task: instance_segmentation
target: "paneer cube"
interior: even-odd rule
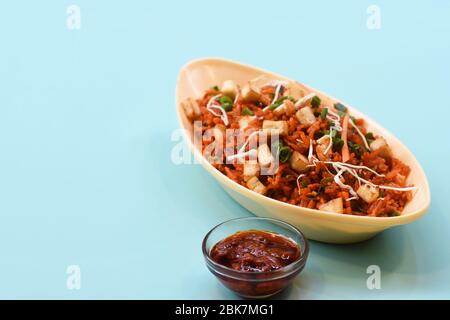
[[[194,99],[190,98],[189,98],[182,102],[181,104],[182,108],[183,108],[186,115],[189,120],[194,120],[200,116],[201,112],[200,108],[198,104]]]
[[[307,158],[297,151],[294,151],[291,156],[290,159],[290,165],[292,169],[299,173],[300,173],[304,172],[308,170],[308,166],[309,162]]]
[[[371,203],[378,199],[379,195],[379,191],[378,188],[373,187],[367,184],[363,184],[365,185],[362,185],[358,188],[357,193],[365,202],[370,203]]]
[[[228,81],[224,81],[221,87],[221,91],[223,95],[227,96],[233,99],[236,97],[237,91],[237,86],[235,82],[231,80],[226,80]]]
[[[331,200],[326,203],[319,206],[319,210],[336,213],[338,213],[342,214],[343,212],[343,202],[342,198],[337,198],[332,200]]]
[[[310,126],[315,123],[316,119],[312,110],[310,107],[306,107],[299,109],[296,114],[297,119],[298,119],[301,124],[306,126]]]
[[[254,176],[247,181],[247,187],[251,190],[260,194],[265,194],[267,190],[263,183],[262,184],[256,176]]]
[[[251,179],[251,178],[259,175],[260,169],[259,164],[255,161],[248,161],[244,163],[243,170],[244,181],[247,181]]]
[[[277,134],[282,136],[288,134],[288,125],[287,121],[277,121],[265,120],[264,119],[262,128],[265,133],[269,135],[275,135]]]
[[[260,145],[257,150],[258,154],[258,161],[260,166],[263,167],[268,167],[274,162],[274,158],[267,144],[262,144],[264,145]]]
[[[243,99],[248,102],[255,102],[259,101],[260,97],[260,92],[259,88],[252,84],[253,83],[248,83],[242,88],[241,93]]]
[[[374,151],[379,150],[379,154],[381,157],[390,158],[392,157],[392,151],[384,138],[380,137],[378,138],[370,144],[370,147],[372,151]]]

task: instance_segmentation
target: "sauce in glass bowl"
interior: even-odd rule
[[[246,231],[240,231],[220,241],[211,249],[210,254],[211,259],[217,263],[237,271],[246,272],[264,272],[275,271],[288,265],[299,259],[301,252],[299,246],[292,240],[286,237],[272,232],[257,230],[248,230]]]
[[[309,249],[308,241],[299,229],[285,222],[275,219],[259,217],[248,217],[229,220],[216,226],[208,232],[202,243],[202,249],[207,268],[226,287],[242,297],[256,299],[267,298],[279,292],[288,286],[304,268],[308,257]]]

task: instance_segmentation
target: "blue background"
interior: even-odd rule
[[[207,56],[225,57],[267,69],[294,78],[348,102],[381,123],[400,138],[417,156],[428,176],[432,194],[432,204],[428,215],[413,224],[389,230],[366,243],[344,246],[330,245],[313,242],[307,268],[279,298],[450,298],[450,223],[447,211],[450,151],[449,147],[450,55],[450,3],[446,1],[423,1],[415,4],[405,1],[231,1],[75,1],[81,7],[81,30],[69,31],[66,25],[68,1],[10,1],[1,5],[0,21],[0,298],[176,298],[236,298],[214,279],[205,268],[200,248],[202,238],[213,225],[228,219],[251,214],[232,201],[199,165],[174,165],[169,157],[172,149],[171,133],[177,128],[174,98],[176,77],[180,67],[191,59]],[[380,265],[382,273],[382,290],[366,289],[366,267],[372,264]],[[66,286],[66,267],[79,264],[81,271],[81,290],[69,290]],[[381,30],[369,30],[366,26],[367,8],[372,3],[381,8]]]

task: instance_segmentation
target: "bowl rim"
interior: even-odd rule
[[[309,255],[309,241],[300,229],[282,220],[272,218],[252,216],[250,217],[243,217],[230,219],[222,222],[213,227],[205,236],[202,241],[202,252],[208,266],[213,268],[215,272],[220,274],[225,277],[240,280],[254,282],[265,282],[287,277],[301,270],[305,265]],[[299,258],[290,264],[276,270],[261,272],[246,272],[233,269],[218,263],[211,259],[210,252],[207,252],[206,243],[212,233],[222,226],[228,223],[242,221],[251,220],[267,221],[271,223],[276,223],[292,230],[303,240],[304,245],[302,245],[293,239],[289,238],[297,244],[301,252],[301,254]],[[268,276],[259,278],[252,279],[251,276]],[[246,229],[249,230],[255,230],[269,232],[271,231],[256,229]],[[282,236],[282,234],[275,232],[271,232]]]
[[[189,133],[183,124],[183,118],[179,91],[180,89],[181,76],[184,70],[197,64],[212,63],[224,63],[234,65],[238,67],[250,69],[278,78],[296,81],[285,76],[250,65],[228,59],[215,57],[205,57],[193,59],[189,61],[182,66],[177,77],[175,97],[177,116],[180,128],[182,129],[184,138],[194,156],[204,168],[206,168],[220,183],[224,183],[235,191],[253,199],[255,201],[261,202],[271,206],[279,206],[281,209],[286,208],[295,210],[300,214],[306,215],[310,218],[320,219],[323,218],[334,222],[343,223],[348,223],[360,225],[374,225],[388,227],[410,223],[420,218],[427,213],[431,203],[431,195],[428,180],[422,167],[414,155],[403,142],[388,130],[366,115],[345,102],[330,95],[300,82],[299,83],[307,88],[332,99],[340,101],[344,104],[351,110],[363,115],[365,120],[376,126],[378,130],[382,131],[400,143],[411,156],[410,161],[418,168],[419,172],[424,178],[425,205],[408,214],[403,214],[393,217],[377,217],[353,215],[342,214],[315,209],[311,209],[294,205],[264,196],[246,188],[230,179],[219,171],[208,161],[203,156],[200,151],[194,146]]]

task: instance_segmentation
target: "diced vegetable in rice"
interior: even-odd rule
[[[235,150],[235,154],[227,154],[225,163],[212,163],[215,168],[240,185],[265,196],[297,206],[343,214],[389,217],[401,214],[405,206],[412,198],[417,188],[407,184],[410,168],[395,157],[385,138],[368,131],[363,119],[354,118],[346,106],[308,91],[296,82],[289,82],[258,77],[245,83],[238,83],[232,80],[225,81],[219,86],[207,90],[203,96],[196,100],[189,98],[181,104],[188,120],[202,122],[203,130],[213,129],[213,138],[202,141],[203,151],[212,142],[223,142],[224,146]],[[230,139],[226,134],[228,129],[237,130],[243,137]]]

